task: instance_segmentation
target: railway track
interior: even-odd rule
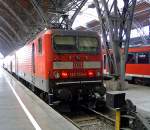
[[[115,130],[115,112],[114,112],[111,110],[104,113],[103,114],[92,109],[86,108],[85,106],[81,106],[82,110],[82,112],[74,113],[73,115],[70,111],[71,115],[65,115],[57,111],[61,114],[68,120],[78,127],[79,129],[84,130]],[[129,117],[127,114],[127,116],[123,115],[124,117],[128,117],[132,119],[134,119],[134,121],[129,123],[133,123],[128,125],[132,125],[132,129],[135,130],[150,130],[150,117],[148,112],[146,112],[139,110],[137,111],[133,109],[135,109],[135,105],[130,101],[128,99],[127,105]],[[34,93],[30,86],[28,87],[29,83],[28,86],[25,82],[21,81],[20,82]],[[35,93],[38,97],[42,99],[45,103],[47,103],[41,96]],[[16,76],[15,78],[18,80]],[[129,130],[128,127],[127,130]],[[131,117],[130,115],[131,113]]]
[[[112,115],[111,113],[109,116],[108,111],[107,113],[106,111],[107,115],[102,114],[94,110],[87,108],[83,106],[81,106],[82,111],[77,111],[77,112],[72,114],[72,112],[69,112],[70,115],[66,114],[65,115],[63,114],[58,110],[54,108],[57,111],[62,115],[68,120],[71,122],[80,129],[83,130],[114,130],[115,128],[115,120],[112,118],[110,118],[110,115]],[[37,96],[47,103],[41,96],[35,93]],[[24,82],[22,82],[25,86],[31,90]]]
[[[112,114],[110,115],[109,116],[107,112],[107,115],[103,114],[100,113],[94,110],[90,109],[84,107],[82,112],[77,113],[70,116],[69,114],[69,116],[65,115],[65,118],[71,122],[79,128],[79,129],[84,130],[114,130],[115,128],[115,119],[108,117],[111,116],[112,116]]]

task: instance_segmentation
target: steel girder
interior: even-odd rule
[[[14,16],[17,21],[18,19],[18,21],[25,31],[28,32],[28,28],[27,27],[20,17],[17,16],[17,15],[5,1],[1,0],[0,1],[0,2],[4,7],[8,9],[9,13],[13,14],[11,15]]]
[[[94,0],[95,7],[96,7],[100,22],[101,27],[101,31],[106,50],[108,57],[111,55],[109,51],[110,48],[112,48],[113,60],[112,58],[108,58],[109,62],[109,63],[113,61],[113,64],[116,76],[121,78],[121,80],[124,80],[125,70],[125,63],[127,59],[128,49],[129,45],[130,35],[133,17],[134,9],[136,4],[136,0],[113,0],[111,1],[107,0],[103,0],[97,1],[99,0]],[[123,6],[121,9],[119,6],[119,2],[120,2],[122,1],[124,5]],[[124,48],[122,52],[121,53],[121,49],[124,45]]]
[[[81,9],[87,1],[87,0],[35,0],[0,0],[0,20],[1,26],[0,24],[1,33],[2,35],[2,32],[5,37],[5,42],[7,38],[7,41],[4,45],[4,40],[3,38],[3,42],[0,43],[2,48],[6,48],[9,40],[12,45],[16,44],[19,48],[21,44],[23,46],[26,42],[26,41],[30,39],[35,35],[46,27],[56,27],[56,26],[60,28],[71,29],[71,27],[76,17]],[[10,53],[10,50],[4,49],[6,50],[1,53],[6,54]],[[10,47],[11,51],[15,49],[12,47]]]

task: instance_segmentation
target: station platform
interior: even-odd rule
[[[136,110],[137,114],[146,125],[148,129],[149,128],[150,130],[150,100],[149,102],[150,96],[150,86],[145,86],[138,84],[139,85],[135,84],[132,84],[126,83],[126,87],[125,90],[117,91],[116,91],[109,87],[113,87],[111,86],[116,85],[116,82],[110,80],[109,82],[109,80],[105,80],[105,82],[108,86],[107,89],[109,90],[106,90],[110,92],[112,91],[122,93],[126,93],[126,99],[127,99],[131,100],[134,105],[136,105]]]
[[[114,91],[115,92],[119,92],[123,93],[122,92],[126,93],[126,99],[130,99],[137,107],[138,110],[144,111],[148,113],[150,113],[150,100],[149,102],[150,96],[150,86],[146,86],[138,84],[131,84],[127,82],[125,82],[125,88],[122,89],[124,90],[116,91],[117,82],[112,79],[113,80],[104,80],[104,85],[105,83],[108,92]]]
[[[0,130],[50,130],[79,130],[79,129],[49,106],[40,99],[24,86],[13,77],[0,67]]]
[[[123,92],[127,93],[126,94],[126,98],[129,99],[136,105],[137,111],[141,116],[144,119],[146,119],[148,124],[150,125],[150,100],[149,102],[150,98],[150,86],[137,85],[133,84],[129,84],[129,89]]]
[[[126,94],[126,98],[131,99],[134,104],[136,105],[139,110],[142,110],[150,114],[150,86],[137,85],[133,84],[129,84],[129,89],[123,92],[127,93]]]

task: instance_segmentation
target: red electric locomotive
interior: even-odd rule
[[[47,95],[49,100],[49,104],[61,102],[73,102],[71,101],[88,103],[98,100],[102,100],[105,93],[105,88],[103,87],[102,72],[102,60],[101,45],[97,33],[84,31],[65,30],[55,29],[47,29],[42,32],[33,40],[29,42],[22,48],[16,51],[14,55],[15,59],[11,65],[16,64],[11,67],[14,67],[12,73],[14,73],[18,76],[31,84],[35,87],[36,91],[38,90],[38,93]]]

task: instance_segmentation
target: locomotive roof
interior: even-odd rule
[[[98,33],[93,31],[88,31],[74,30],[70,30],[56,29],[50,29],[48,30],[55,34],[58,35],[56,34],[60,35],[58,34],[65,35],[76,35],[81,34],[79,35],[83,36],[81,35],[86,36],[84,35],[89,36],[98,36]]]
[[[28,41],[27,41],[25,45],[21,47],[21,48],[28,44],[29,44],[39,37],[46,33],[54,34],[53,33],[56,35],[75,35],[73,36],[78,35],[83,36],[98,37],[99,36],[97,32],[91,31],[85,31],[75,30],[71,30],[57,29],[45,29],[42,31],[34,37]],[[20,49],[19,47],[18,49],[17,49],[9,54],[9,55],[13,55],[16,51]]]
[[[57,35],[76,35],[85,36],[96,37],[94,36],[99,37],[98,33],[93,31],[85,31],[75,30],[71,30],[57,29],[45,29],[42,31],[34,37],[28,41],[27,42],[25,45],[30,43],[31,42],[35,39],[46,33],[51,33]]]

